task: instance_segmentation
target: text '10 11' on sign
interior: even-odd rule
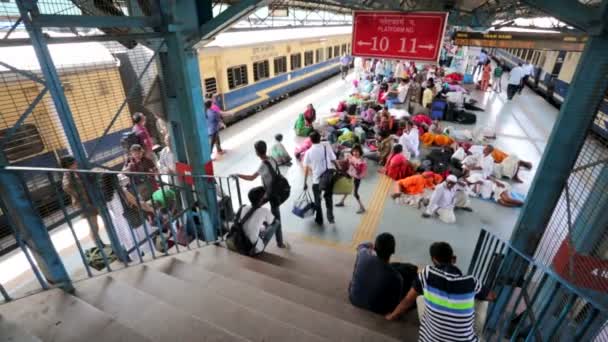
[[[353,56],[412,60],[434,62],[438,60],[447,17],[447,13],[439,12],[387,12],[355,11],[353,29],[352,52]]]

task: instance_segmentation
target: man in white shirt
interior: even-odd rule
[[[263,187],[255,187],[249,191],[248,196],[251,204],[243,206],[240,210],[238,219],[243,218],[247,215],[250,210],[255,210],[247,220],[242,225],[244,233],[251,242],[253,246],[252,252],[251,250],[249,255],[255,255],[262,253],[280,225],[269,209],[260,206],[265,202],[265,191]]]
[[[404,154],[408,160],[418,158],[419,154],[419,145],[420,141],[418,128],[413,125],[410,120],[406,120],[404,130],[399,140],[399,144],[401,144],[404,148]]]
[[[312,173],[312,187],[316,209],[316,215],[315,222],[319,225],[323,225],[323,215],[321,207],[321,191],[319,184],[320,179],[322,174],[329,169],[335,169],[335,165],[336,157],[331,147],[325,144],[321,144],[321,138],[318,132],[314,131],[308,136],[311,140],[312,144],[311,148],[307,151],[303,159],[303,163],[305,168],[304,191],[308,189],[307,180]],[[330,224],[334,223],[332,196],[332,189],[323,191],[323,199],[324,197],[327,213],[327,218]]]
[[[507,92],[508,98],[509,100],[513,100],[512,99],[519,89],[521,85],[522,79],[524,76],[524,71],[520,62],[518,66],[511,69],[509,76]]]
[[[528,80],[528,78],[534,74],[534,67],[532,64],[528,63],[522,67],[523,74],[522,79],[519,90],[519,94],[521,94],[524,87]]]
[[[444,182],[438,185],[431,196],[428,206],[422,216],[428,218],[436,214],[442,222],[451,224],[456,222],[454,211],[455,208],[467,211],[472,211],[468,197],[459,184],[455,175],[449,175]]]

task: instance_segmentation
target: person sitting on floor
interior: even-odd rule
[[[394,199],[400,198],[401,202],[412,206],[416,205],[420,207],[424,198],[425,200],[425,190],[429,189],[433,190],[437,184],[441,183],[443,179],[440,175],[430,171],[426,171],[421,174],[417,174],[398,180],[395,184],[395,188],[393,194],[390,196]]]
[[[388,131],[379,131],[377,138],[378,143],[376,151],[372,151],[365,154],[364,157],[374,161],[378,162],[379,165],[384,165],[388,158],[391,153],[393,146],[393,139],[390,135]]]
[[[476,303],[475,299],[485,301],[492,301],[496,300],[496,294],[488,288],[482,285],[478,279],[469,275],[463,275],[459,268],[455,266],[456,258],[450,245],[445,242],[436,242],[431,245],[429,250],[433,265],[426,266],[417,276],[406,296],[392,312],[384,317],[388,320],[396,320],[416,304],[420,321],[419,336],[420,341],[445,341],[448,335],[450,340],[467,341],[478,341],[478,334],[483,326],[487,310],[487,302]]]
[[[493,173],[495,177],[499,179],[503,177],[511,179],[516,182],[520,183],[524,182],[518,177],[518,173],[521,167],[530,170],[532,167],[532,163],[527,161],[520,160],[517,156],[508,154],[488,144],[484,148],[483,153],[485,157],[491,155],[494,162]]]
[[[412,175],[414,171],[411,165],[403,153],[403,148],[401,144],[397,144],[393,146],[392,153],[388,158],[385,166],[384,171],[386,175],[394,180],[402,179]],[[378,171],[382,172],[382,168]]]
[[[244,205],[237,214],[236,220],[242,220],[252,210],[254,210],[248,219],[242,223],[243,232],[253,246],[251,251],[238,251],[251,255],[256,255],[262,253],[274,235],[278,227],[280,227],[280,223],[272,214],[270,210],[261,206],[264,204],[266,191],[261,185],[250,190],[248,194],[250,205]],[[232,244],[227,239],[227,245],[229,249],[236,250],[237,247]]]
[[[419,157],[420,153],[419,149],[420,141],[420,136],[418,128],[413,125],[411,121],[406,120],[402,135],[399,139],[399,143],[404,147],[404,153],[408,160],[415,159]]]
[[[282,143],[283,138],[283,134],[275,134],[275,143],[271,149],[271,157],[275,159],[279,165],[291,165],[291,156],[290,156]]]
[[[380,314],[386,314],[394,310],[412,284],[417,275],[417,267],[411,264],[397,263],[390,263],[390,257],[395,251],[395,238],[389,233],[382,233],[377,236],[374,244],[368,242],[360,244],[357,248],[357,254],[352,279],[349,285],[349,301],[356,306]]]
[[[444,182],[438,185],[431,196],[430,201],[425,211],[422,215],[425,218],[429,218],[434,215],[437,215],[440,220],[445,223],[455,223],[456,219],[455,218],[454,209],[459,209],[467,211],[472,211],[468,197],[454,175],[449,175]]]
[[[495,179],[491,177],[485,178],[480,173],[474,173],[465,179],[470,191],[477,196],[483,199],[491,199],[502,206],[509,207],[519,207],[523,206],[524,202],[519,195],[511,192],[510,185],[504,182]]]

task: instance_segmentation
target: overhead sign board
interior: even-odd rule
[[[376,11],[355,11],[353,20],[352,53],[355,56],[435,62],[438,60],[447,19],[447,13],[441,12],[398,12]]]
[[[456,32],[454,39],[456,45],[465,46],[508,48],[517,48],[542,50],[582,51],[586,42],[588,37],[584,35],[552,33],[543,33],[545,34],[522,32],[491,31],[486,33],[478,32]]]

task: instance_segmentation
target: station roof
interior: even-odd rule
[[[335,26],[333,27],[305,27],[287,28],[263,30],[240,31],[234,32],[224,32],[217,35],[214,40],[203,46],[205,47],[228,47],[244,45],[250,45],[287,40],[294,40],[322,38],[339,35],[352,34],[352,26]]]

